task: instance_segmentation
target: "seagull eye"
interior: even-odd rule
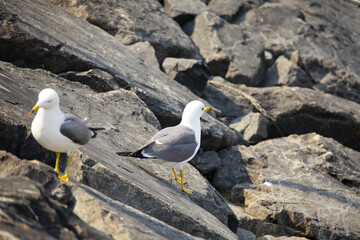
[[[48,102],[47,100],[47,103],[51,103],[52,101],[53,100],[49,100]]]
[[[201,110],[204,110],[204,108],[201,108]]]

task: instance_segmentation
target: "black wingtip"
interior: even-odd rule
[[[97,131],[105,130],[105,128],[99,127],[88,127],[88,129],[92,131],[92,135],[91,138],[95,138],[97,135]]]

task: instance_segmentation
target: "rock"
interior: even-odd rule
[[[267,71],[265,79],[261,86],[267,87],[279,85],[304,87],[305,88],[310,88],[314,85],[311,79],[302,69],[292,62],[285,57],[281,55],[275,62],[273,66]]]
[[[197,169],[204,175],[205,174],[211,173],[213,171],[218,168],[221,163],[221,160],[218,155],[217,152],[213,151],[205,151],[207,152],[199,153],[189,162],[189,163],[195,167]]]
[[[201,53],[209,67],[211,75],[221,76],[234,83],[241,83],[253,86],[257,86],[262,82],[265,72],[264,50],[262,45],[250,39],[242,41],[238,40],[244,38],[244,34],[239,26],[228,23],[213,13],[208,12],[204,12],[195,18],[194,28],[191,35],[190,35],[195,44],[199,47]]]
[[[48,197],[41,185],[25,177],[10,177],[0,179],[0,191],[2,210],[1,232],[13,237],[9,239],[26,239],[42,237],[48,239],[113,239],[113,238],[91,227],[80,219],[70,210]]]
[[[297,51],[297,60],[295,63],[301,67],[311,79],[317,83],[329,73],[337,77],[337,81],[332,81],[325,90],[329,93],[354,101],[359,102],[359,84],[360,80],[359,59],[355,55],[360,51],[356,44],[360,39],[360,30],[356,27],[359,22],[359,13],[358,9],[353,7],[345,1],[340,1],[332,0],[324,4],[322,1],[316,0],[310,3],[297,0],[293,2],[284,1],[274,2],[266,2],[259,7],[253,9],[247,12],[245,18],[238,23],[242,30],[244,37],[234,36],[238,41],[243,41],[249,39],[255,39],[264,46],[264,48],[274,53],[275,57],[282,55],[290,59],[291,55]],[[347,18],[342,17],[341,11],[347,12]],[[257,55],[257,50],[252,53]],[[344,28],[339,26],[349,26]]]
[[[244,164],[247,173],[255,189],[244,189],[245,207],[245,212],[265,221],[296,230],[304,236],[311,239],[356,239],[360,237],[359,224],[356,220],[360,217],[360,197],[358,196],[359,188],[360,153],[345,147],[331,139],[313,133],[304,135],[292,135],[288,137],[264,141],[250,148],[239,146],[237,151],[235,146],[221,157],[223,161],[234,159],[235,153],[243,157],[237,161]]]
[[[220,109],[225,117],[228,112],[230,121],[235,117],[239,117],[243,115],[241,111],[237,112],[241,105],[248,109],[241,110],[246,112],[257,111],[262,108],[274,122],[269,126],[268,130],[269,138],[285,136],[292,134],[300,134],[314,132],[327,137],[331,137],[345,145],[356,150],[360,149],[357,139],[360,135],[360,119],[359,104],[329,94],[325,94],[310,89],[295,87],[252,88],[228,83],[220,78],[216,78],[209,84],[216,84],[214,91],[204,91],[205,98],[216,107]],[[222,106],[220,101],[214,104],[213,99],[217,99],[220,94],[221,98],[230,99],[227,105]]]
[[[280,237],[276,237],[268,235],[264,236],[256,239],[259,240],[306,240],[309,238],[299,237],[290,237],[284,236]]]
[[[128,86],[128,84],[120,79],[118,78],[114,78],[113,76],[106,72],[99,69],[90,69],[89,71],[81,72],[75,72],[71,71],[59,74],[59,76],[67,79],[71,81],[74,81],[82,83],[89,86],[99,92],[103,92],[110,91],[115,89],[124,88]]]
[[[172,126],[179,123],[183,109],[188,102],[197,99],[202,100],[182,85],[172,81],[162,72],[145,63],[117,40],[102,30],[65,12],[53,5],[42,0],[34,1],[27,0],[26,2],[17,0],[7,4],[0,3],[0,7],[5,10],[0,15],[7,24],[1,25],[0,32],[7,32],[0,39],[0,43],[3,47],[0,51],[0,59],[11,61],[17,60],[17,65],[22,64],[26,67],[35,68],[42,68],[57,74],[70,71],[81,72],[93,69],[100,69],[110,74],[116,79],[120,79],[128,84],[155,114],[163,127]],[[213,118],[207,118],[203,125],[208,137],[213,135],[208,129],[216,127],[226,141],[218,141],[218,136],[213,136],[214,142],[220,143],[214,149],[223,148],[225,144],[238,141],[228,127]],[[44,16],[43,21],[38,21],[37,16]],[[62,26],[56,27],[58,22],[62,22]],[[215,146],[213,145],[204,147],[209,148]],[[21,25],[25,21],[28,25]],[[34,27],[28,28],[29,25]]]
[[[144,237],[148,239],[167,239],[172,237],[178,239],[195,239],[187,234],[179,231],[164,223],[122,203],[109,198],[97,191],[77,182],[75,183],[61,184],[52,168],[36,160],[28,161],[19,159],[15,156],[4,151],[0,151],[0,174],[2,178],[12,176],[25,176],[40,184],[45,188],[47,194],[52,194],[51,198],[63,203],[63,198],[57,199],[60,196],[66,196],[75,199],[69,207],[80,218],[94,228],[109,235],[115,239],[144,239]],[[66,188],[66,191],[61,194],[59,191]]]
[[[76,180],[97,190],[116,201],[120,201],[171,226],[196,237],[214,237],[222,239],[236,239],[236,235],[231,230],[236,231],[237,225],[237,219],[223,199],[207,181],[188,163],[184,168],[185,177],[189,184],[188,188],[194,191],[194,197],[180,191],[179,183],[173,180],[171,168],[162,166],[146,161],[137,162],[125,157],[120,157],[114,152],[135,150],[145,144],[160,127],[159,123],[153,113],[149,110],[144,102],[140,100],[134,92],[121,89],[103,93],[96,93],[86,86],[66,80],[43,70],[21,69],[9,64],[1,63],[4,75],[12,81],[1,81],[1,98],[5,106],[5,114],[0,115],[3,122],[7,122],[13,126],[24,124],[24,138],[16,145],[33,146],[27,148],[23,147],[16,154],[28,159],[36,158],[37,149],[42,149],[30,138],[26,138],[30,131],[32,117],[27,117],[29,111],[36,100],[39,90],[44,87],[53,87],[59,94],[61,101],[61,109],[65,112],[70,112],[82,118],[86,116],[91,125],[104,127],[107,129],[101,132],[86,145],[72,155],[69,171],[70,182]],[[26,85],[22,84],[23,79],[27,79]],[[8,102],[18,102],[15,106]],[[7,118],[6,112],[12,117]],[[55,157],[50,160],[54,161]]]
[[[124,45],[131,45],[140,42],[144,42],[148,41],[154,48],[159,64],[167,57],[201,59],[199,52],[189,38],[181,29],[176,22],[171,19],[159,2],[155,0],[140,1],[122,1],[114,2],[110,1],[58,0],[47,0],[60,7],[66,11],[101,28],[121,41]],[[105,51],[109,51],[106,44],[100,43]]]
[[[132,51],[136,53],[146,62],[152,65],[158,69],[160,68],[159,62],[158,61],[156,57],[155,50],[148,41],[144,42],[138,42],[134,44],[130,45],[128,45],[128,48]]]
[[[194,17],[202,12],[207,10],[207,6],[200,0],[186,0],[182,1],[170,0],[164,0],[164,7],[169,15],[176,21],[181,25],[183,25],[188,21],[193,19]]]
[[[243,1],[239,0],[211,0],[208,5],[209,11],[210,11],[223,18],[228,21],[232,21],[233,19],[240,10],[242,6]]]
[[[235,119],[231,125],[230,123],[230,127],[237,131],[241,133],[246,141],[250,143],[256,143],[261,141],[267,138],[268,136],[267,128],[270,123],[269,122],[264,116],[259,113],[250,113],[245,116],[239,119]]]
[[[253,188],[250,183],[246,182],[241,183],[237,184],[231,189],[231,202],[235,203],[238,205],[243,207],[245,202],[244,193],[244,189],[249,189]]]
[[[241,154],[237,152],[231,151],[232,148],[229,149],[224,149],[218,152],[218,154],[221,160],[221,164],[215,171],[213,179],[211,183],[217,190],[221,192],[230,193],[234,185],[241,183],[249,182],[249,180],[247,172],[243,162],[242,163],[242,158]]]
[[[239,239],[256,240],[256,237],[252,232],[239,228],[237,232],[237,237],[238,235]]]
[[[208,69],[201,61],[192,59],[186,59],[166,58],[162,64],[162,66],[165,72],[170,78],[175,80],[183,85],[187,87],[193,92],[199,96],[206,86],[207,80],[209,77]]]

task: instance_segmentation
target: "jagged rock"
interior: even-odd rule
[[[0,202],[2,207],[0,228],[2,237],[9,235],[14,239],[36,239],[40,237],[43,239],[113,239],[112,237],[93,228],[84,222],[69,209],[65,207],[61,204],[49,198],[41,184],[35,182],[25,177],[9,177],[0,179]]]
[[[21,69],[9,64],[2,63],[1,67],[8,81],[1,81],[1,98],[5,106],[5,112],[12,117],[7,119],[6,115],[0,115],[2,121],[7,122],[12,119],[8,125],[17,125],[24,126],[23,139],[16,144],[29,147],[20,147],[21,151],[14,153],[28,159],[36,158],[37,149],[42,149],[32,138],[26,138],[30,131],[32,117],[25,117],[37,99],[37,95],[42,87],[52,87],[59,93],[61,109],[65,112],[70,112],[80,117],[87,117],[92,126],[101,126],[107,128],[86,145],[72,155],[69,171],[70,179],[75,179],[103,193],[109,197],[127,204],[176,228],[198,237],[214,237],[236,239],[236,235],[228,229],[237,230],[237,219],[228,206],[224,203],[223,199],[207,181],[188,163],[184,168],[184,173],[190,189],[194,191],[194,196],[190,196],[180,191],[180,185],[173,179],[171,168],[162,166],[146,161],[137,162],[125,157],[120,157],[114,152],[134,150],[145,144],[161,126],[154,115],[140,99],[132,92],[121,89],[103,93],[96,93],[86,86],[65,80],[43,70]],[[27,79],[26,85],[22,84],[22,79]],[[14,106],[8,101],[19,103]]]
[[[244,167],[255,189],[244,189],[245,211],[255,217],[264,221],[277,224],[286,228],[294,229],[304,236],[311,239],[356,239],[360,237],[359,224],[356,220],[360,217],[359,177],[360,163],[360,153],[345,147],[331,139],[312,133],[300,136],[294,134],[288,137],[264,141],[250,148],[242,146],[232,148],[222,155],[222,160],[228,159],[232,161],[234,155],[242,155],[236,159]]]
[[[356,57],[360,49],[357,44],[360,40],[360,29],[357,27],[360,23],[360,12],[349,3],[345,1],[330,0],[325,3],[319,0],[315,0],[310,3],[299,0],[291,2],[282,0],[277,2],[266,2],[259,7],[247,12],[246,17],[238,23],[242,30],[244,37],[236,36],[237,40],[242,41],[249,39],[255,39],[263,45],[265,49],[270,50],[276,57],[283,55],[289,59],[295,50],[298,54],[295,63],[301,67],[311,78],[316,83],[322,80],[329,73],[337,77],[337,81],[328,82],[328,86],[325,90],[330,93],[334,94],[353,101],[360,102],[360,71],[358,67],[360,59]],[[343,17],[341,12],[346,12],[348,17]],[[252,53],[257,55],[257,50]]]
[[[60,195],[76,199],[69,207],[80,218],[94,228],[105,233],[110,235],[115,239],[167,239],[171,238],[178,239],[195,239],[188,234],[179,231],[164,223],[122,203],[109,198],[97,191],[77,182],[65,184],[60,183],[55,173],[52,168],[36,160],[28,161],[19,159],[15,156],[4,151],[0,151],[0,175],[2,178],[12,176],[25,176],[34,181],[42,185],[51,198],[59,201],[64,204],[63,199],[57,199]],[[66,191],[62,193],[59,191],[66,188]]]
[[[266,76],[264,82],[260,85],[266,87],[279,85],[304,87],[305,88],[311,88],[314,84],[309,76],[298,66],[283,56],[279,56],[272,67],[266,72]]]
[[[209,67],[210,73],[216,76],[221,76],[234,83],[241,83],[252,86],[259,86],[263,79],[265,74],[265,67],[264,50],[262,45],[251,39],[249,39],[242,41],[238,40],[244,38],[244,34],[238,25],[230,24],[213,13],[209,12],[204,12],[195,18],[194,28],[190,36],[194,42],[199,48],[201,53]]]
[[[199,96],[203,90],[206,86],[207,81],[209,77],[208,69],[202,62],[202,61],[191,59],[166,58],[162,64],[162,66],[165,72],[170,78],[175,80],[183,85],[187,87],[193,92]]]
[[[148,41],[144,42],[138,42],[134,44],[130,45],[128,45],[128,48],[139,55],[144,61],[152,65],[158,69],[160,68],[159,62],[158,61],[156,57],[155,50]]]
[[[135,1],[94,1],[78,0],[74,1],[70,0],[47,0],[50,2],[62,8],[66,11],[95,25],[103,29],[120,40],[124,45],[130,45],[139,42],[143,42],[147,41],[154,47],[157,58],[160,63],[167,57],[189,58],[196,59],[201,59],[199,52],[187,35],[183,32],[176,22],[172,20],[165,10],[157,0]],[[105,43],[102,48],[107,48]]]
[[[229,125],[230,127],[239,132],[243,135],[243,137],[247,142],[252,143],[256,143],[261,141],[267,138],[268,136],[267,127],[268,129],[269,122],[262,114],[258,113],[250,113],[245,116],[238,119],[233,120],[233,123]]]
[[[164,7],[169,15],[176,21],[181,25],[185,24],[188,21],[193,19],[194,17],[202,12],[207,10],[207,6],[200,0],[185,0],[181,1],[171,0],[164,0]]]
[[[228,21],[232,21],[233,19],[240,10],[242,6],[242,0],[211,0],[208,5],[209,11],[213,12],[214,13]]]
[[[221,163],[221,160],[218,155],[217,152],[213,151],[205,151],[207,152],[199,153],[189,162],[189,163],[199,170],[202,174],[206,174],[211,172],[218,168]]]
[[[117,40],[102,30],[61,10],[57,7],[43,0],[33,1],[28,0],[24,1],[16,0],[8,3],[0,2],[0,6],[3,10],[0,15],[7,24],[0,25],[0,32],[5,32],[0,39],[0,44],[4,47],[0,48],[0,59],[12,62],[16,60],[17,65],[22,65],[33,68],[42,68],[57,73],[72,71],[86,71],[97,68],[109,73],[116,79],[120,79],[131,86],[139,96],[156,115],[163,127],[172,126],[179,123],[183,109],[188,102],[199,98],[184,86],[169,79],[166,75],[159,70],[145,63]],[[226,147],[237,142],[236,135],[225,125],[213,118],[206,116],[203,126],[205,134],[209,137],[213,136],[214,142],[218,143],[214,149]],[[215,128],[221,134],[213,135],[209,129]],[[42,20],[38,22],[37,16],[43,16]],[[213,148],[214,144],[203,147]],[[64,23],[58,26],[58,22]]]
[[[231,202],[235,203],[238,205],[243,207],[245,202],[244,191],[244,189],[250,189],[254,187],[248,182],[242,182],[244,183],[239,183],[232,187],[231,192]]]
[[[81,72],[75,72],[71,71],[59,74],[59,76],[67,79],[71,81],[74,81],[82,83],[89,86],[93,89],[94,89],[98,92],[103,92],[110,91],[115,89],[124,88],[128,86],[128,84],[120,79],[117,78],[117,79],[108,73],[99,69],[90,69],[89,71]]]
[[[299,237],[289,237],[285,236],[279,237],[275,237],[270,235],[266,235],[264,236],[256,239],[259,240],[306,240],[309,238]]]
[[[237,232],[237,237],[238,235],[239,239],[254,240],[256,240],[256,237],[252,232],[239,228]]]
[[[204,90],[205,99],[221,110],[224,116],[229,113],[229,121],[235,117],[239,117],[244,115],[241,111],[249,112],[254,111],[254,105],[259,105],[273,119],[274,124],[269,125],[268,132],[270,138],[274,137],[278,137],[282,135],[299,134],[315,132],[327,137],[331,137],[345,145],[359,151],[360,145],[357,140],[360,136],[360,119],[359,104],[331,95],[305,88],[289,87],[252,88],[228,83],[220,78],[215,78],[213,84],[220,84],[226,87],[217,86],[210,89],[211,91]],[[229,104],[222,106],[222,101],[216,102],[212,100],[220,98],[227,99]],[[246,93],[252,99],[247,99],[238,92]],[[250,101],[256,100],[256,104],[250,104]],[[240,110],[240,105],[247,109]]]

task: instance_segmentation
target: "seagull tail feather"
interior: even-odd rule
[[[97,132],[95,131],[99,131],[104,130],[106,129],[102,127],[88,127],[88,129],[92,131],[92,135],[91,138],[95,138],[97,136]]]
[[[149,158],[145,156],[142,153],[142,149],[139,150],[134,152],[116,152],[117,155],[122,156],[132,157],[139,158]]]

